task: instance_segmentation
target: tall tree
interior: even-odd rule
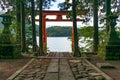
[[[17,28],[16,33],[16,42],[18,45],[19,43],[21,47],[21,14],[20,10],[21,10],[20,4],[20,0],[16,0],[16,15],[17,21],[15,22],[17,22],[16,26],[17,24],[16,28],[17,26],[16,30]]]
[[[99,39],[98,41],[98,0],[94,0],[94,6],[93,4],[94,8],[93,6],[94,10],[94,38],[93,36],[94,42],[94,50],[93,50],[96,54],[98,50]]]
[[[21,25],[21,48],[22,50],[20,51],[25,52],[26,52],[26,43],[25,30],[25,2],[22,0],[21,3],[21,22],[22,20]]]
[[[76,0],[73,0],[72,4],[73,2],[72,6],[73,4],[72,9],[73,16],[72,14],[73,19],[73,23],[74,33],[74,47],[73,45],[74,51],[74,56],[81,56],[78,45],[78,41],[77,28],[77,24],[76,20],[77,22],[76,17],[76,7],[77,3]]]
[[[33,43],[33,52],[36,52],[37,44],[36,39],[36,35],[35,22],[35,7],[34,0],[31,0],[32,8],[31,16],[32,22],[32,31]]]
[[[111,0],[105,0],[106,2],[105,1],[106,5],[106,17],[108,17],[111,13]],[[107,34],[109,30],[109,27],[110,26],[106,25],[107,29]],[[109,23],[109,19],[108,20],[107,18],[106,23]]]
[[[42,0],[40,0],[39,3],[39,14],[40,12],[39,17],[39,51],[40,53],[38,54],[43,55],[44,54],[43,51],[43,43],[42,36],[43,38],[42,34],[43,36],[42,32],[43,28],[42,30],[42,2],[43,4]]]

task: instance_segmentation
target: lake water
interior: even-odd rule
[[[47,37],[47,43],[48,51],[49,49],[52,53],[52,51],[59,52],[72,52],[71,47],[71,41],[67,38],[69,37]],[[39,44],[39,41],[38,43],[39,39],[37,36],[37,44]]]

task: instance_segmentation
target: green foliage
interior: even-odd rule
[[[88,52],[92,51],[93,43],[93,38],[94,30],[93,26],[84,26],[86,27],[79,28],[78,31],[79,41],[80,43],[84,43],[86,45],[82,47],[81,45],[80,47],[81,51],[90,51]]]
[[[8,58],[13,57],[13,46],[10,44],[0,44],[0,58],[6,58],[4,57]]]
[[[4,59],[2,58],[6,59],[11,58],[16,58],[20,57],[20,51],[18,49],[18,45],[10,44],[0,44],[0,59]]]
[[[76,6],[77,16],[80,16],[80,18],[84,18],[84,22],[88,22],[92,19],[90,18],[94,16],[92,15],[94,15],[92,9],[93,11],[94,7],[96,7],[98,5],[98,13],[99,11],[98,18],[99,16],[98,20],[99,19],[98,21],[100,22],[101,25],[103,23],[104,25],[105,19],[105,14],[104,14],[106,10],[106,2],[105,4],[106,0],[97,0],[98,2],[98,4],[96,2],[94,5],[94,0],[76,0],[76,4],[77,8]],[[119,5],[120,1],[118,0],[111,0],[111,3],[112,7],[111,5],[112,12],[118,15],[120,15],[120,7],[119,9],[120,5],[120,3]],[[70,3],[70,0],[66,0],[63,2],[58,4],[58,6],[60,9],[61,10],[67,11],[68,10],[72,7],[72,3]],[[81,12],[78,11],[87,11],[87,14],[83,15],[77,14]],[[67,16],[72,19],[72,12],[70,12],[71,13]]]
[[[86,38],[92,38],[94,33],[94,29],[93,26],[85,26],[81,28],[78,30],[78,35],[80,36],[84,36]]]
[[[17,26],[16,22],[17,24],[16,19],[12,19],[12,24],[11,24],[9,29],[11,30],[9,31],[14,31],[14,33],[17,32]]]
[[[5,30],[2,32],[5,32],[1,34],[0,37],[0,58],[17,58],[18,56],[19,54],[20,56],[20,53],[17,48],[18,47],[14,45],[11,41],[12,38],[10,37],[11,35],[9,31],[8,30],[10,29]]]
[[[109,37],[108,36],[105,29],[104,29],[100,31],[99,32],[99,39],[98,52],[98,56],[104,59],[105,59],[106,47]]]
[[[13,44],[13,48],[14,46],[13,51],[13,58],[19,58],[21,55],[21,45],[19,44]]]
[[[107,55],[106,51],[106,47],[108,44],[110,38],[110,34],[111,32],[106,33],[106,29],[104,29],[99,32],[100,33],[99,37],[99,41],[98,52],[98,56],[104,59],[108,59],[110,56]],[[110,54],[109,52],[108,54]],[[118,33],[119,33],[119,32],[118,31]],[[111,50],[112,50],[112,49],[111,48]],[[111,57],[112,57],[112,56],[111,55]]]
[[[32,27],[30,23],[29,26],[27,23],[25,31],[26,41],[26,47],[27,51],[32,52],[32,47],[30,47],[34,44],[33,43],[32,31]],[[38,32],[39,28],[37,24],[36,26],[36,33],[38,37],[39,35],[39,30]]]
[[[26,35],[25,33],[26,37],[26,47],[29,52],[31,50],[30,46],[32,46],[32,26],[28,26],[30,27],[26,27]]]
[[[0,29],[0,35],[2,33],[2,29]]]
[[[106,46],[108,42],[108,36],[106,34],[106,36],[101,39],[103,39],[99,45],[98,48],[98,56],[104,59],[105,59],[106,53]]]
[[[103,39],[103,42],[101,39],[100,45],[99,43],[98,56],[104,59],[114,60],[115,59],[119,59],[118,55],[119,56],[120,55],[119,52],[120,47],[119,44],[119,37],[118,39],[119,34],[118,36],[119,33],[116,33],[115,27],[116,23],[116,19],[119,17],[115,14],[113,13],[109,15],[108,15],[106,19],[110,20],[109,21],[107,24],[108,32],[107,30],[106,34],[102,34],[104,35],[100,38]]]
[[[84,46],[79,48],[81,48],[81,51],[90,51],[88,52],[92,51],[93,47],[93,41],[94,27],[92,26],[86,26],[78,29],[79,41],[82,43],[87,44]],[[109,39],[109,37],[106,32],[106,30],[103,26],[102,28],[99,28],[99,48],[98,52],[99,54],[98,55],[102,57],[103,56],[105,56],[106,46]]]
[[[70,27],[62,27],[58,26],[55,26],[47,28],[47,36],[52,37],[66,37],[71,36],[72,30],[72,28]]]

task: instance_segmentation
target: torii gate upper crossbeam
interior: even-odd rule
[[[69,15],[67,14],[71,11],[42,11],[43,16],[50,15]],[[81,11],[80,10],[79,15],[85,15],[87,13],[85,11]],[[37,12],[36,15],[39,15],[39,12]]]

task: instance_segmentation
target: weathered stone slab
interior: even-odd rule
[[[47,72],[49,73],[53,73],[58,72],[58,59],[52,59],[50,65],[48,67]]]
[[[42,80],[58,80],[58,59],[52,59],[50,65],[48,67],[46,75],[44,79]]]
[[[44,79],[42,80],[58,80],[58,73],[47,73]]]
[[[60,67],[59,76],[59,80],[75,80],[75,79],[73,75],[69,65],[67,59],[60,59]]]
[[[107,69],[105,68],[110,69],[112,68],[113,69],[116,67],[109,63],[96,63],[96,65],[100,68],[104,68]]]

